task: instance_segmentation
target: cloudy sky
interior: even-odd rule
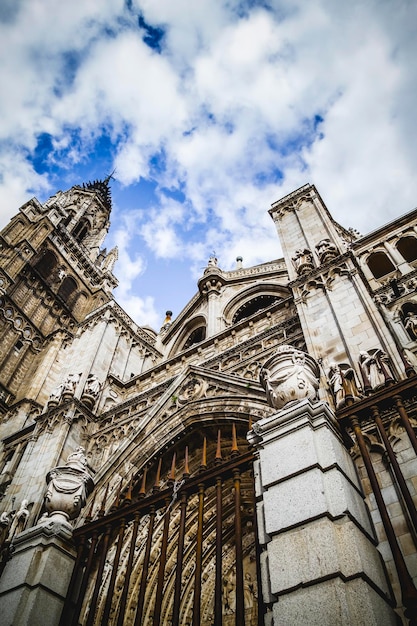
[[[0,4],[0,227],[4,225],[22,203],[34,195],[42,202],[55,191],[115,172],[112,187],[114,210],[107,246],[119,245],[119,260],[114,271],[121,281],[115,296],[137,322],[159,328],[168,307],[177,315],[196,290],[196,281],[214,250],[223,269],[232,269],[237,255],[243,256],[245,267],[282,256],[273,224],[267,212],[271,203],[303,184],[314,182],[335,218],[346,227],[352,226],[364,233],[417,206],[417,132],[416,115],[417,3],[413,0],[314,0],[174,0],[2,0]]]

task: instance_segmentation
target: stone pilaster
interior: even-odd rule
[[[306,399],[289,405],[272,416],[258,421],[248,435],[249,440],[256,450],[257,459],[255,463],[257,510],[260,542],[263,548],[261,563],[264,600],[271,610],[274,626],[302,625],[315,626],[386,626],[396,625],[396,615],[392,608],[392,596],[380,555],[376,547],[374,532],[352,461],[341,440],[333,413],[327,404]]]
[[[69,523],[63,521],[59,522],[47,522],[24,531],[13,542],[14,549],[12,558],[6,565],[0,581],[1,623],[6,625],[23,626],[57,626],[59,621],[74,564],[76,553],[71,541],[72,531]]]

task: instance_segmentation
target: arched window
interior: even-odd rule
[[[396,269],[392,262],[384,252],[378,251],[370,255],[367,262],[370,270],[375,278],[378,279],[392,272]]]
[[[398,250],[403,257],[407,262],[412,262],[417,260],[417,239],[412,236],[403,236],[398,242],[396,246]]]
[[[235,324],[244,319],[266,308],[278,300],[283,299],[278,296],[269,294],[262,294],[244,303],[236,312],[233,317],[232,323]]]
[[[57,294],[66,302],[67,306],[69,306],[69,300],[71,295],[75,292],[77,288],[77,284],[75,280],[71,277],[66,277],[61,284]]]
[[[38,261],[35,265],[35,267],[41,276],[45,278],[51,275],[53,271],[57,264],[57,258],[52,251],[46,250],[43,255]]]
[[[84,218],[79,221],[74,228],[72,232],[72,234],[76,240],[80,243],[83,241],[88,233],[90,224],[89,224],[88,220]]]
[[[184,344],[182,349],[187,349],[193,345],[194,345],[201,342],[205,339],[206,335],[206,327],[204,326],[200,326],[196,328],[195,328],[188,337]]]

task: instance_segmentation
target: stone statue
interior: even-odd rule
[[[312,401],[316,400],[319,383],[319,367],[313,358],[292,346],[286,345],[278,348],[276,353],[268,359],[261,369],[260,374],[260,381],[265,390],[269,405],[276,409],[280,409],[289,403],[307,398]]]
[[[332,363],[328,373],[328,381],[333,394],[336,409],[342,407],[345,403],[347,399],[359,400],[360,396],[357,384],[354,370],[350,367],[346,367],[340,366],[336,363]]]
[[[295,255],[292,259],[293,264],[298,274],[301,275],[310,271],[314,268],[313,259],[313,255],[309,249],[305,248],[305,249],[297,249]]]
[[[215,255],[211,255],[209,258],[208,263],[208,267],[217,267],[218,263],[218,260],[216,256]]]
[[[66,465],[70,467],[76,467],[85,470],[87,464],[87,460],[85,456],[85,450],[82,446],[78,446],[75,451],[68,456]]]
[[[329,370],[328,375],[328,380],[333,393],[336,408],[342,406],[345,400],[345,391],[343,385],[343,376],[340,367],[336,363],[332,363]]]
[[[329,238],[324,238],[315,246],[317,254],[321,263],[325,263],[331,259],[339,255],[339,252],[335,244],[331,242]]]
[[[8,535],[8,540],[11,541],[13,540],[14,536],[22,532],[25,528],[29,516],[28,503],[28,499],[23,499],[19,509],[15,514],[11,523],[10,529]]]
[[[409,334],[412,339],[417,339],[417,314],[413,312],[409,312],[406,317],[405,320],[404,325]]]
[[[10,520],[9,515],[6,511],[0,514],[0,548],[6,540],[9,533]]]
[[[371,354],[365,351],[360,351],[359,364],[363,380],[365,394],[378,389],[395,380],[395,377],[391,368],[388,355],[380,349],[377,349]]]
[[[71,374],[70,372],[66,378],[63,383],[63,394],[69,394],[73,395],[75,392],[76,387],[80,379],[81,375],[82,374]]]
[[[255,591],[255,587],[250,573],[246,572],[244,576],[244,604],[245,610],[249,610],[253,608],[255,600],[257,596]]]
[[[64,381],[61,381],[52,391],[49,397],[49,401],[58,403],[61,398],[64,388]]]
[[[84,394],[85,393],[92,396],[97,397],[99,393],[101,388],[101,384],[96,375],[90,373],[88,376],[84,390]]]

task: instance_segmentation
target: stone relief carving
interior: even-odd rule
[[[199,399],[206,395],[207,386],[207,382],[197,377],[193,377],[185,382],[185,383],[179,391],[177,399],[177,404],[180,405],[186,404],[187,402]]]
[[[274,355],[269,358],[263,366],[260,373],[260,381],[266,392],[268,404],[278,410],[291,402],[307,398],[313,401],[317,399],[317,392],[319,385],[319,367],[315,360],[307,354],[289,345],[285,345],[278,348]]]
[[[85,504],[88,496],[92,491],[94,486],[93,479],[87,471],[87,460],[84,453],[84,448],[78,447],[68,458],[65,466],[58,466],[49,471],[46,478],[48,486],[45,495],[45,509],[49,515],[47,521],[51,518],[66,521],[71,520],[76,518]]]

